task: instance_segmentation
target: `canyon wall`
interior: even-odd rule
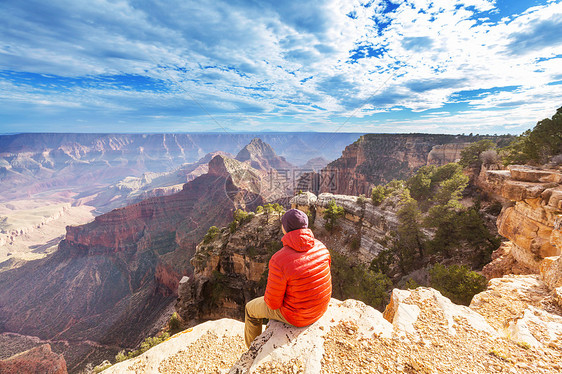
[[[311,173],[306,175],[299,181],[296,190],[311,191],[317,194],[326,192],[349,195],[369,195],[372,186],[387,183],[394,179],[405,179],[411,176],[414,171],[425,165],[434,165],[439,166],[459,160],[462,149],[472,142],[477,141],[483,138],[458,135],[404,134],[368,134],[362,136],[356,141],[345,148],[340,158],[330,163],[318,173]]]
[[[0,182],[6,186],[0,198],[12,198],[24,188],[26,193],[36,193],[59,187],[75,186],[84,178],[96,183],[114,183],[127,176],[139,176],[145,172],[164,172],[176,168],[185,163],[192,163],[211,152],[220,151],[236,154],[257,136],[277,150],[278,154],[285,157],[292,164],[303,165],[311,158],[322,157],[332,160],[338,157],[344,147],[358,138],[361,134],[339,133],[268,133],[258,134],[246,133],[238,134],[226,133],[169,134],[30,134],[0,135]],[[20,185],[20,191],[12,188]]]

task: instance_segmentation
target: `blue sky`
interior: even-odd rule
[[[521,1],[515,0],[313,1],[232,0],[228,1],[144,0],[106,1],[90,0],[2,0],[0,10],[0,133],[25,132],[180,132],[225,128],[231,131],[335,131],[348,132],[519,133],[534,126],[538,120],[552,116],[562,103],[562,0]]]

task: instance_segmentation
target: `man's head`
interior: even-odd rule
[[[307,214],[297,209],[289,209],[283,216],[281,220],[283,229],[284,229],[285,233],[295,230],[299,229],[308,228],[308,219]]]

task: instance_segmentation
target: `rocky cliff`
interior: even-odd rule
[[[502,256],[498,256],[484,271],[497,274],[514,272],[511,266],[517,266],[531,272],[538,273],[542,261],[547,257],[560,255],[562,247],[562,173],[560,169],[541,169],[524,166],[517,166],[513,165],[507,170],[483,170],[479,182],[480,186],[489,192],[504,200],[504,206],[497,222],[499,233],[510,241],[502,250]]]
[[[213,240],[199,242],[191,263],[194,269],[193,275],[180,284],[178,300],[176,308],[183,320],[192,322],[227,317],[243,320],[245,303],[264,293],[267,276],[267,265],[270,258],[282,245],[281,240],[282,235],[279,215],[275,213],[261,213],[256,215],[233,232],[225,226]],[[324,193],[317,197],[313,193],[308,192],[296,196],[290,201],[291,205],[308,213],[315,236],[326,244],[328,248],[351,258],[351,262],[368,263],[389,244],[387,233],[395,230],[397,223],[395,209],[390,201],[380,206],[375,206],[369,201],[357,202],[357,197]],[[334,232],[328,232],[324,227],[323,211],[332,200],[345,209],[345,216],[339,220]]]
[[[66,374],[67,370],[66,363],[63,356],[52,351],[49,344],[45,344],[40,346],[39,346],[4,359],[0,359],[0,373],[8,373],[31,374],[35,373],[50,374]]]
[[[228,223],[233,210],[239,207],[251,209],[264,201],[260,193],[260,178],[265,173],[235,160],[218,154],[209,162],[208,173],[184,185],[182,191],[172,195],[152,198],[99,216],[92,222],[85,225],[68,227],[66,236],[52,256],[0,274],[0,326],[2,330],[37,336],[43,339],[72,341],[71,347],[84,343],[91,348],[78,351],[65,351],[70,370],[75,370],[82,360],[94,351],[113,356],[120,347],[133,347],[148,334],[165,309],[173,302],[181,276],[193,274],[189,261],[195,252],[195,246],[211,225]]]
[[[317,193],[328,192],[337,194],[356,195],[362,194],[368,195],[372,186],[389,182],[394,179],[406,179],[419,167],[430,164],[439,166],[459,160],[462,149],[471,142],[480,140],[482,137],[472,137],[457,135],[401,134],[369,134],[362,136],[355,142],[344,149],[341,157],[329,164],[318,173],[308,174],[300,180],[297,190],[310,191]]]
[[[42,193],[63,188],[78,192],[99,192],[109,185],[114,184],[128,176],[139,177],[144,173],[158,173],[167,172],[187,163],[193,163],[208,153],[218,151],[236,154],[256,136],[269,144],[292,163],[300,165],[315,157],[324,157],[331,160],[336,158],[344,147],[355,140],[361,134],[329,133],[267,133],[261,134],[200,133],[196,134],[30,134],[0,135],[0,182],[4,186],[0,193],[0,200],[12,200],[25,197],[30,194]],[[84,184],[87,179],[90,183]]]
[[[337,195],[329,193],[323,193],[317,196],[309,192],[305,192],[294,197],[291,201],[291,207],[309,212],[313,220],[315,235],[327,245],[327,247],[363,263],[369,263],[382,251],[388,248],[390,241],[390,233],[396,230],[398,223],[396,214],[398,202],[394,199],[389,199],[380,205],[374,205],[370,199],[359,199],[355,196],[343,195]],[[324,211],[332,201],[344,209],[344,216],[337,221],[337,225],[331,233],[325,227]]]
[[[168,195],[181,191],[184,184],[208,172],[208,164],[213,157],[217,155],[221,155],[232,158],[231,155],[221,151],[213,152],[207,154],[196,162],[184,164],[170,171],[156,173],[152,172],[143,173],[140,177],[128,176],[117,182],[93,194],[88,191],[76,196],[79,203],[95,207],[98,214],[102,213],[106,213],[114,209],[133,204],[149,198]]]

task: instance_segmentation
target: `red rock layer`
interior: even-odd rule
[[[67,367],[63,355],[52,352],[51,348],[49,344],[45,344],[16,355],[4,360],[0,360],[0,374],[39,374],[67,374]]]

